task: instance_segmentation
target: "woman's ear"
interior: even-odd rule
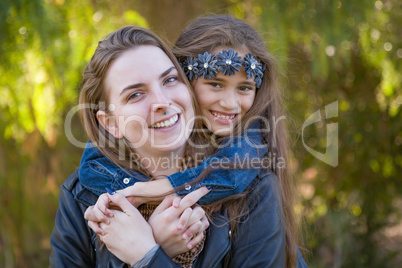
[[[96,116],[98,121],[105,130],[107,131],[117,139],[119,139],[123,138],[123,133],[121,132],[117,123],[114,116],[110,116],[104,111],[99,110],[98,112],[97,110]]]

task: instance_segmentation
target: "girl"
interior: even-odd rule
[[[205,125],[211,132],[202,133],[210,138],[219,135],[224,137],[234,133],[238,135],[234,138],[225,140],[226,147],[218,149],[214,155],[205,159],[200,166],[169,176],[168,180],[173,187],[188,186],[178,194],[184,194],[204,184],[212,187],[211,192],[200,200],[207,203],[242,192],[254,179],[258,174],[261,178],[261,168],[244,168],[234,159],[242,159],[251,154],[261,159],[268,147],[271,155],[278,156],[286,163],[287,157],[287,139],[285,127],[281,124],[277,125],[277,120],[283,115],[277,70],[274,59],[266,50],[264,44],[256,31],[245,23],[227,16],[212,16],[198,19],[188,27],[179,38],[175,46],[174,51],[194,89]],[[271,170],[277,175],[280,188],[282,213],[283,211],[286,237],[286,267],[295,266],[297,257],[296,242],[296,234],[292,203],[291,185],[287,169],[282,166],[270,166]],[[107,209],[109,202],[109,196],[105,195],[98,202],[88,219],[95,221],[106,220],[105,216],[91,217],[95,214],[110,213]],[[209,165],[214,161],[222,166],[222,159],[227,160],[230,168],[214,170],[199,181],[191,182]],[[228,210],[233,223],[243,207],[239,201],[224,203],[223,207]],[[132,187],[125,188],[122,192],[126,196],[140,194],[134,190],[137,184],[139,190],[141,183],[137,183]],[[264,130],[252,135],[247,135],[252,130]],[[147,184],[162,184],[164,180],[158,180]],[[298,264],[303,267],[304,263],[300,255]],[[236,224],[232,224],[232,229],[235,230]],[[96,226],[97,231],[102,230]],[[270,125],[275,130],[270,130]]]

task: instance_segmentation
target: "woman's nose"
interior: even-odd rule
[[[170,97],[162,90],[155,90],[153,96],[152,107],[152,111],[155,112],[165,112],[166,109],[172,105],[172,102]]]
[[[170,102],[166,102],[168,103],[156,103],[152,104],[152,111],[155,112],[165,113],[166,115],[166,110],[173,104]]]

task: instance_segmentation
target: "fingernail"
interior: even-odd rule
[[[184,235],[182,236],[184,240],[188,239],[188,236],[186,234],[182,234]]]
[[[108,187],[105,187],[105,189],[110,195],[114,195],[115,193],[116,192],[112,189]]]
[[[179,224],[178,227],[179,230],[183,229],[183,225],[181,224]]]
[[[191,243],[190,245],[189,243],[188,248],[191,249],[192,247]]]

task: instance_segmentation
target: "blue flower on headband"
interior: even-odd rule
[[[217,69],[216,63],[217,61],[213,55],[207,52],[206,51],[203,55],[201,54],[198,55],[197,64],[198,62],[198,76],[203,76],[205,80],[206,79],[210,79],[217,76],[216,75],[218,70]]]
[[[182,66],[185,73],[187,77],[190,81],[198,78],[198,71],[199,73],[198,67],[198,63],[196,59],[195,59],[191,56],[190,56],[183,62]]]
[[[249,79],[250,78],[254,79],[256,83],[256,87],[258,88],[261,86],[263,75],[263,68],[262,64],[257,61],[249,52],[244,58],[244,70],[247,74],[247,78]]]
[[[217,60],[218,70],[222,71],[222,74],[232,76],[230,75],[235,75],[235,71],[241,71],[238,67],[242,66],[241,57],[237,55],[239,54],[230,48],[228,51],[224,50],[217,55]]]

